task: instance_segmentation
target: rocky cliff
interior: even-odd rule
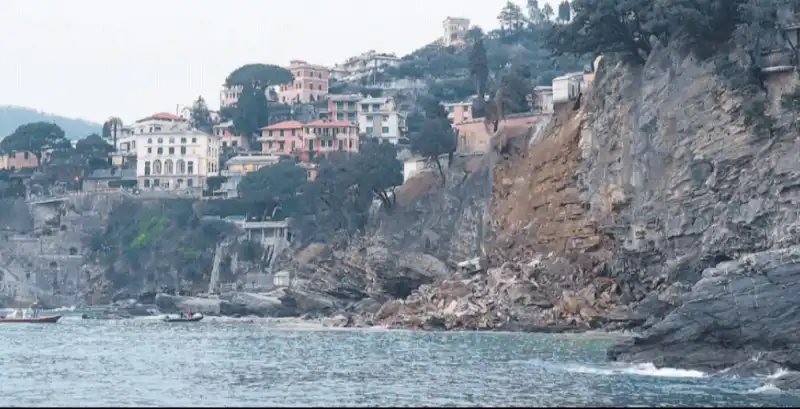
[[[375,288],[397,274],[398,266],[364,260],[384,260],[375,254],[404,255],[385,239],[378,248],[365,244],[348,253],[353,266],[372,266],[358,275],[334,262],[326,276],[359,277],[350,288],[367,288],[373,303],[368,322],[419,328],[553,330],[605,327],[641,329],[642,336],[609,350],[609,358],[703,369],[732,368],[748,371],[778,367],[800,369],[795,348],[799,318],[793,284],[798,281],[798,206],[800,179],[795,113],[787,111],[777,102],[797,85],[795,74],[775,73],[767,77],[769,122],[752,116],[752,98],[733,88],[712,63],[701,63],[674,50],[655,49],[644,67],[634,67],[608,59],[602,62],[593,87],[577,101],[561,107],[543,130],[522,135],[497,135],[489,164],[492,194],[484,213],[489,224],[483,234],[486,263],[474,274],[459,274],[455,268],[428,275],[410,295]],[[428,228],[410,230],[409,243],[430,243]],[[450,212],[450,217],[464,217],[464,212]],[[440,252],[423,253],[441,259]]]
[[[777,100],[796,83],[794,75],[775,74],[767,79],[772,114],[777,118],[771,132],[748,118],[748,102],[739,90],[730,88],[711,63],[702,64],[673,50],[655,49],[644,67],[633,67],[607,60],[602,63],[592,90],[573,106],[563,107],[541,139],[509,142],[496,169],[492,207],[493,238],[489,260],[522,266],[534,259],[538,271],[517,274],[535,290],[539,315],[570,326],[636,327],[645,330],[642,337],[609,351],[612,359],[653,362],[661,365],[719,369],[762,358],[762,364],[792,367],[796,301],[790,284],[798,271],[793,256],[798,239],[798,145],[791,112],[782,112]]]
[[[305,307],[296,309],[298,313],[343,313],[351,315],[354,325],[376,324],[380,320],[373,315],[386,303],[404,299],[422,287],[452,276],[459,262],[479,256],[482,250],[484,214],[491,191],[488,158],[481,156],[454,157],[447,171],[445,182],[436,172],[426,172],[408,181],[396,193],[396,205],[390,213],[377,212],[365,233],[350,239],[348,244],[337,247],[315,242],[283,262],[282,268],[294,273],[292,285],[284,299],[286,303],[295,304],[300,300]]]

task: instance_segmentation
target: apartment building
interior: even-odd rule
[[[304,124],[298,121],[289,120],[270,125],[261,129],[261,136],[257,139],[261,143],[262,153],[266,154],[286,156],[296,154],[298,150],[302,149],[303,145],[302,133]]]
[[[406,127],[406,115],[399,112],[396,101],[390,97],[367,97],[359,100],[358,121],[359,132],[369,137],[374,137],[395,144],[399,143],[401,138],[404,138]]]
[[[180,130],[135,134],[137,164],[136,169],[136,176],[139,188],[146,189],[172,190],[186,188],[203,188],[208,177],[218,175],[219,170],[220,137],[195,130]]]
[[[301,60],[293,60],[287,69],[291,71],[294,76],[294,80],[290,83],[279,85],[277,91],[278,101],[282,103],[306,103],[316,101],[328,95],[329,77],[330,70],[324,66],[311,64]]]
[[[262,134],[259,140],[262,146],[262,153],[268,154],[298,157],[302,160],[306,161],[319,154],[325,154],[335,151],[357,152],[359,148],[359,136],[358,127],[351,122],[347,121],[317,120],[306,124],[296,121],[287,121],[262,128]]]
[[[21,152],[12,151],[11,152],[0,155],[0,169],[7,170],[16,170],[26,168],[33,168],[37,166],[37,158],[33,153],[25,151]]]
[[[212,133],[220,139],[220,148],[224,150],[225,149],[230,148],[236,151],[245,151],[249,149],[249,143],[248,139],[240,135],[237,135],[234,129],[233,121],[228,121],[219,123],[213,126]]]
[[[332,120],[357,122],[358,120],[359,103],[363,96],[356,94],[345,95],[339,94],[329,95],[328,102],[328,113],[327,117]]]
[[[401,60],[395,54],[385,53],[378,53],[374,49],[360,55],[349,58],[343,63],[338,65],[333,69],[337,70],[337,75],[345,74],[342,77],[351,80],[356,80],[371,75],[375,73],[384,71],[386,68],[399,65]]]

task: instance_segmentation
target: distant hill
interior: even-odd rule
[[[100,134],[102,129],[102,124],[93,123],[85,120],[64,117],[52,114],[43,113],[29,108],[13,106],[0,106],[0,138],[4,137],[12,133],[19,126],[26,123],[43,121],[46,122],[53,122],[62,128],[69,139],[80,139],[92,133],[96,133]]]

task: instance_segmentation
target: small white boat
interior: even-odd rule
[[[199,313],[194,313],[190,315],[186,314],[171,314],[173,315],[168,314],[161,317],[162,322],[198,322],[204,318],[203,314]]]

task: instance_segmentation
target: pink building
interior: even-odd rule
[[[328,117],[330,120],[343,121],[357,122],[358,118],[358,105],[362,97],[356,94],[348,95],[335,94],[329,96],[328,103]]]
[[[292,155],[298,150],[303,148],[303,123],[296,121],[286,121],[268,126],[261,129],[261,135],[258,139],[261,144],[263,153],[278,155]]]
[[[0,156],[0,169],[15,170],[26,168],[32,168],[37,166],[37,160],[35,155],[30,152],[17,152],[13,151],[4,155]]]
[[[300,102],[305,103],[316,101],[328,94],[329,69],[323,66],[313,65],[301,60],[293,60],[287,69],[291,71],[294,76],[293,82],[285,84],[279,85],[277,92],[279,102],[286,103]]]
[[[285,121],[262,128],[262,134],[258,141],[262,143],[262,152],[267,154],[282,155],[290,155],[298,157],[304,161],[308,161],[314,156],[321,154],[327,154],[334,151],[359,152],[359,137],[358,126],[348,121],[341,121],[319,120],[307,124],[303,124],[297,121]]]
[[[443,104],[447,112],[448,117],[454,125],[459,124],[463,122],[468,121],[473,119],[472,110],[472,101],[461,101],[463,102],[445,103]]]

